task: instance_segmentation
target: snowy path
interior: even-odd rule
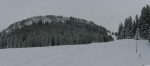
[[[141,59],[140,61],[139,56],[136,52],[136,40],[116,40],[116,41],[104,43],[96,43],[85,45],[64,46],[52,47],[33,48],[14,49],[0,49],[0,66],[141,66],[141,63],[143,63],[146,65],[150,65],[150,47],[149,43],[145,40],[139,40],[137,41],[138,45],[138,53],[141,54]]]
[[[144,65],[150,65],[150,43],[144,42],[146,41],[139,40],[138,42],[137,40],[139,52],[141,60],[141,61],[143,64]]]

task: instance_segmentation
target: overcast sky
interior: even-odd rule
[[[113,31],[116,31],[118,27],[119,23],[123,22],[125,18],[129,16],[133,16],[133,18],[136,14],[140,14],[142,7],[148,4],[150,4],[150,0],[0,0],[0,30],[1,30],[8,27],[9,25],[13,23],[29,17],[43,15],[55,15],[72,16],[82,18],[87,20],[94,21],[96,24],[101,25]]]

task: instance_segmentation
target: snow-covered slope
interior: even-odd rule
[[[51,47],[33,48],[14,49],[0,49],[0,66],[142,66],[142,64],[146,65],[150,65],[150,46],[147,40],[137,40],[139,41],[133,40],[129,40],[129,39],[127,40],[117,40],[112,42],[102,43],[96,43],[85,45],[76,45]],[[137,53],[136,50],[136,42],[137,44]]]

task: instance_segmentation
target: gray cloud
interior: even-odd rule
[[[73,16],[86,19],[92,21],[94,21],[96,24],[104,26],[113,31],[116,31],[119,24],[119,23],[123,22],[125,18],[129,16],[133,16],[133,18],[136,14],[140,14],[141,8],[147,4],[150,4],[150,0],[0,0],[0,30],[1,30],[7,27],[11,24],[18,21],[29,17],[41,15],[58,15],[69,16]]]

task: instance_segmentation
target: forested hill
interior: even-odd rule
[[[26,19],[23,20],[10,25],[7,29],[3,30],[0,34],[0,48],[13,48],[30,47],[38,47],[49,46],[66,45],[82,44],[86,44],[94,42],[106,42],[111,41],[114,39],[109,35],[108,34],[106,28],[97,25],[91,21],[89,21],[82,19],[71,17],[66,17],[50,15],[46,15],[48,16],[39,16],[33,17]]]

